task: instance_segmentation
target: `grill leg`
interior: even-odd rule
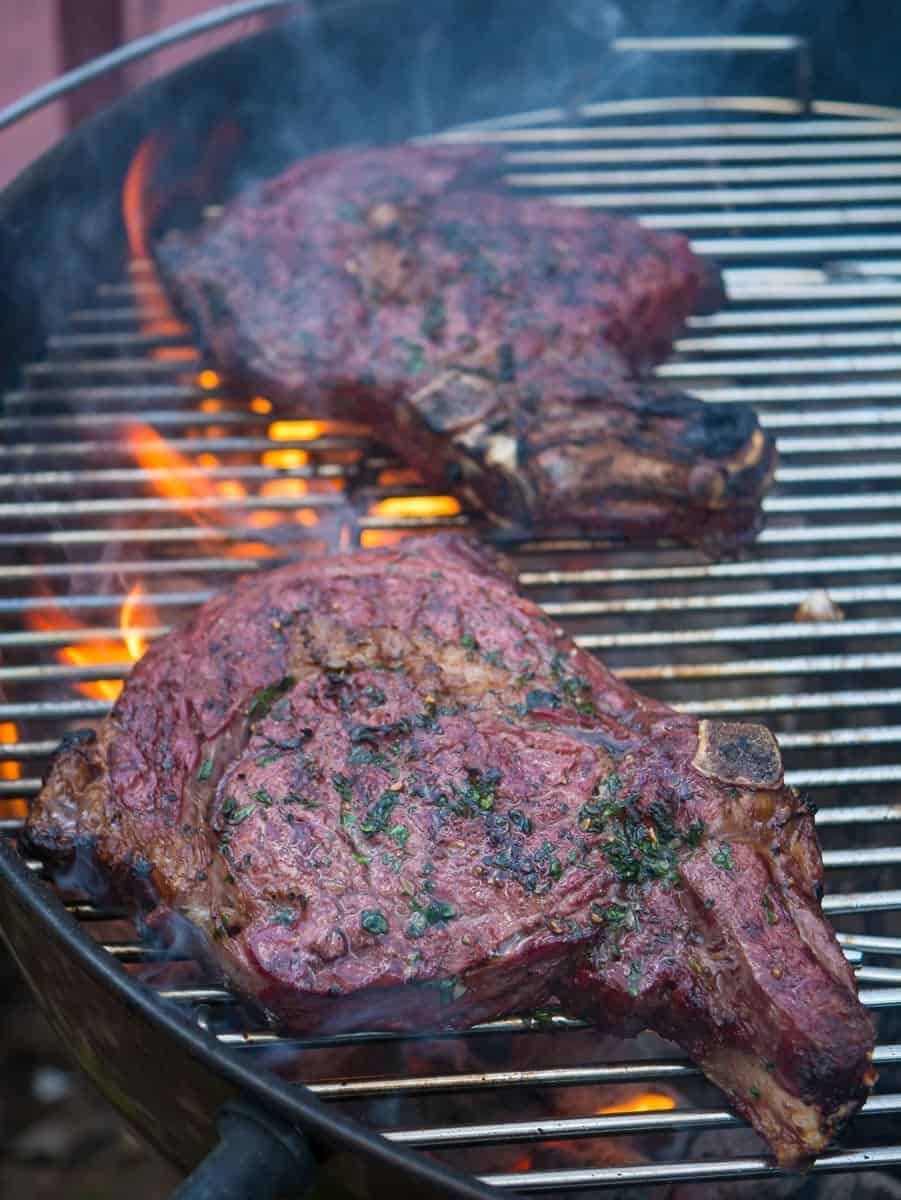
[[[316,1174],[317,1164],[303,1136],[292,1128],[263,1113],[240,1104],[224,1106],[217,1123],[220,1136],[220,1143],[178,1188],[170,1200],[275,1200],[279,1196],[301,1197],[308,1191]]]

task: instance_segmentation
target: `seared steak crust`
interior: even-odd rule
[[[871,1083],[872,1024],[856,998],[852,974],[820,909],[822,866],[810,811],[783,781],[776,741],[762,727],[698,721],[634,694],[516,593],[494,562],[458,538],[406,541],[400,548],[301,563],[252,578],[207,603],[189,625],[152,645],[94,739],[75,738],[62,748],[29,820],[30,849],[57,858],[86,845],[121,884],[136,880],[164,914],[177,909],[202,930],[225,976],[290,1029],[459,1027],[558,1000],[566,1011],[613,1030],[654,1029],[682,1044],[766,1137],[784,1164],[803,1164],[862,1102]]]
[[[568,526],[639,539],[676,536],[713,552],[733,550],[757,532],[761,498],[774,470],[775,450],[745,406],[707,404],[686,395],[660,395],[637,380],[643,370],[665,354],[688,314],[720,292],[717,273],[696,257],[682,236],[649,231],[627,219],[476,190],[480,169],[499,171],[494,155],[468,149],[409,147],[334,153],[307,160],[228,206],[221,218],[193,234],[172,233],[155,249],[163,278],[221,368],[245,385],[310,414],[364,420],[435,487],[452,490],[497,522],[544,528]]]

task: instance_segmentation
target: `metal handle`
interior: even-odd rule
[[[244,0],[216,8],[173,25],[166,29],[131,41],[72,70],[36,89],[0,111],[0,130],[85,84],[113,70],[152,54],[166,47],[262,12],[280,7],[287,7],[293,0]]]
[[[217,1122],[221,1140],[217,1146],[178,1188],[170,1200],[275,1200],[279,1197],[301,1197],[309,1190],[317,1172],[317,1165],[305,1138],[296,1129],[247,1105],[235,1103],[224,1106]]]
[[[671,53],[781,53],[794,55],[796,93],[801,112],[810,113],[812,106],[812,62],[809,43],[806,38],[795,35],[737,35],[733,36],[665,37],[627,37],[614,39],[612,49],[620,52]]]

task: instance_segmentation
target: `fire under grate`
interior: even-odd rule
[[[572,113],[547,110],[447,135],[501,144],[511,187],[569,203],[627,212],[652,225],[683,230],[723,268],[731,302],[723,312],[693,319],[658,378],[723,403],[749,401],[779,441],[781,463],[763,536],[743,561],[713,564],[672,545],[641,552],[581,537],[495,539],[515,558],[523,590],[634,686],[691,713],[764,719],[780,737],[789,781],[816,800],[829,889],[824,905],[856,970],[863,1002],[880,1016],[879,1087],[840,1147],[819,1159],[814,1173],[901,1167],[901,1146],[890,1134],[901,1108],[893,1067],[901,1061],[894,1010],[901,1005],[900,838],[901,706],[901,306],[901,114],[819,103],[803,118],[791,101],[722,99],[587,105]],[[102,716],[141,649],[236,576],[310,551],[382,544],[409,534],[469,524],[451,497],[434,497],[359,428],[283,418],[263,398],[229,393],[167,310],[149,263],[136,256],[122,282],[104,285],[4,399],[0,453],[0,829],[14,835],[61,733]],[[622,1046],[554,1013],[497,1022],[457,1035],[358,1034],[306,1039],[280,1037],[245,1014],[237,998],[176,954],[139,941],[124,912],[63,891],[67,906],[123,965],[235,1051],[333,1101],[406,1146],[437,1153],[500,1188],[560,1195],[616,1187],[778,1176],[756,1142],[690,1064],[643,1040]],[[727,1130],[707,1145],[691,1138]]]

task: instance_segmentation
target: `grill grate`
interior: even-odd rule
[[[813,118],[798,119],[791,102],[727,98],[585,106],[574,113],[548,110],[445,135],[499,142],[505,149],[511,187],[573,205],[627,210],[652,225],[685,229],[699,250],[722,261],[731,302],[727,311],[694,319],[659,378],[722,402],[749,401],[779,439],[782,465],[767,505],[769,526],[745,562],[712,564],[667,544],[648,554],[578,537],[504,542],[519,564],[521,586],[626,680],[688,712],[761,714],[780,736],[790,782],[814,793],[831,890],[825,901],[870,1007],[887,1021],[901,1002],[901,932],[891,914],[901,908],[898,782],[901,778],[901,653],[896,652],[901,594],[901,303],[901,205],[901,120],[895,112],[816,103]],[[121,282],[100,287],[94,303],[72,315],[71,332],[50,339],[47,360],[26,366],[21,390],[6,394],[0,428],[0,655],[0,829],[13,834],[57,739],[72,724],[101,717],[110,701],[77,694],[76,685],[124,678],[129,668],[55,659],[62,647],[89,648],[119,638],[118,613],[135,582],[142,579],[156,616],[134,632],[153,640],[237,573],[272,565],[316,542],[363,546],[414,531],[465,525],[466,515],[416,516],[417,485],[390,481],[400,465],[356,429],[295,426],[276,439],[264,402],[226,393],[184,336],[147,333],[141,306],[158,295],[149,264],[137,262]],[[306,1039],[282,1037],[252,1023],[228,991],[196,974],[186,982],[154,976],[160,954],[123,931],[127,912],[71,898],[66,905],[116,957],[237,1051],[308,1081],[321,1098],[345,1104],[405,1146],[449,1152],[520,1145],[628,1136],[631,1141],[741,1125],[718,1105],[714,1089],[670,1112],[562,1115],[556,1100],[571,1088],[635,1085],[698,1084],[693,1065],[665,1057],[573,1067],[562,1050],[586,1026],[558,1016],[511,1019],[436,1038],[370,1033]],[[777,1174],[767,1159],[746,1154],[747,1139],[704,1161],[670,1150],[664,1160],[610,1165],[603,1153],[554,1170],[477,1167],[499,1188],[558,1195],[630,1184],[760,1178]],[[815,1172],[901,1166],[901,1148],[886,1138],[884,1117],[901,1114],[901,1092],[891,1091],[901,1046],[884,1039],[876,1054],[884,1079],[841,1149],[823,1156]],[[136,420],[162,434],[201,484],[186,512],[153,490],[167,470],[136,466],[122,431]],[[460,1094],[513,1105],[482,1125],[444,1117],[431,1102]],[[333,1079],[317,1052],[358,1052],[366,1048],[365,1069]],[[489,1070],[481,1049],[500,1040],[515,1057],[527,1046],[523,1069]],[[820,604],[828,588],[827,620],[796,620],[799,606]],[[416,1047],[443,1046],[437,1062],[414,1070]],[[541,1098],[541,1117],[519,1118],[524,1096]],[[379,1070],[379,1057],[399,1049],[404,1066]],[[33,621],[53,607],[57,624]],[[297,453],[271,466],[272,451]]]

